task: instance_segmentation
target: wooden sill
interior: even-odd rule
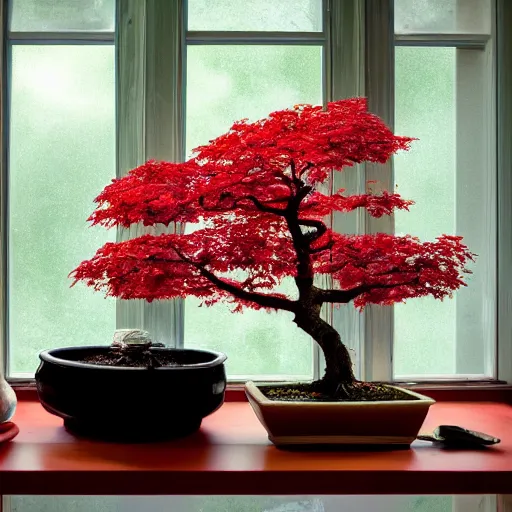
[[[470,382],[466,383],[451,383],[403,385],[403,386],[430,397],[439,402],[448,401],[469,402],[467,401],[480,402],[498,402],[512,404],[512,385],[492,382],[485,382],[479,383]],[[34,384],[26,385],[12,384],[15,390],[19,401],[37,401],[37,392]],[[226,402],[247,402],[243,384],[229,384],[226,393]]]
[[[200,431],[184,439],[164,443],[128,445],[98,442],[75,438],[64,430],[61,420],[45,412],[38,402],[20,401],[14,420],[20,428],[20,434],[14,441],[0,447],[0,494],[93,495],[124,494],[156,495],[161,494],[208,495],[309,494],[512,494],[512,405],[493,403],[443,402],[432,405],[423,430],[428,431],[440,424],[455,424],[492,434],[502,439],[501,444],[482,450],[444,450],[427,442],[416,441],[409,450],[380,451],[280,451],[268,441],[266,433],[247,403],[235,402],[224,404],[219,411],[204,420]]]

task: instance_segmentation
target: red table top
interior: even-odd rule
[[[467,451],[442,449],[427,442],[416,441],[409,450],[377,451],[291,451],[278,449],[267,440],[266,433],[247,403],[227,403],[217,412],[205,419],[199,432],[181,440],[151,444],[121,444],[97,442],[76,438],[64,430],[61,420],[48,414],[35,402],[20,402],[14,420],[20,428],[20,434],[11,442],[0,447],[0,494],[193,494],[198,495],[221,494],[492,494],[512,493],[512,405],[497,403],[452,402],[437,403],[431,408],[424,427],[425,432],[441,424],[454,424],[500,437],[501,443],[491,448]]]

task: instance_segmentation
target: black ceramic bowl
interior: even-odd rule
[[[63,418],[65,426],[76,433],[113,440],[126,441],[150,441],[187,435],[197,430],[200,426],[202,419],[220,407],[224,400],[226,381],[224,362],[227,358],[224,354],[205,350],[152,348],[155,354],[159,352],[172,353],[184,366],[162,367],[154,369],[105,366],[78,362],[85,357],[109,352],[109,346],[87,346],[55,349],[44,351],[39,355],[41,362],[35,376],[39,398],[44,408],[51,413]]]

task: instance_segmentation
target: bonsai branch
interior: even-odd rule
[[[295,279],[300,294],[304,294],[311,290],[313,283],[313,273],[311,257],[309,251],[310,240],[307,233],[302,233],[301,224],[306,225],[307,220],[299,220],[299,212],[300,204],[305,197],[311,192],[312,187],[305,184],[302,180],[298,179],[293,180],[297,187],[297,192],[289,201],[286,210],[285,218],[293,243],[297,258],[297,275]]]
[[[250,292],[221,279],[211,272],[202,266],[197,266],[200,273],[219,288],[230,293],[238,299],[251,301],[263,307],[278,310],[280,309],[293,312],[295,311],[295,301],[283,298],[255,292]]]
[[[311,163],[307,163],[302,170],[301,170],[299,174],[299,178],[303,176],[305,172],[306,172],[313,167],[313,164]]]
[[[199,197],[199,203],[202,208],[207,211],[220,211],[233,210],[240,206],[239,202],[246,200],[251,201],[257,209],[263,212],[284,216],[286,210],[269,206],[252,195],[248,195],[233,200],[232,204],[229,206],[206,206],[204,196]],[[225,192],[220,195],[219,202],[227,198],[232,198],[231,193]],[[273,203],[278,202],[284,202],[288,199],[280,200],[272,201]]]
[[[289,208],[298,211],[300,204],[305,197],[313,190],[313,187],[306,185],[299,178],[298,183],[298,189],[296,194],[289,203]]]
[[[313,281],[313,272],[311,259],[309,251],[309,242],[306,235],[302,233],[302,231],[297,216],[296,212],[286,216],[287,225],[291,235],[293,244],[297,257],[297,273],[296,282],[301,292],[301,286],[307,286],[311,288]]]
[[[396,288],[400,286],[418,285],[418,278],[415,279],[401,283],[364,285],[348,290],[337,290],[333,289],[327,290],[320,290],[314,299],[319,303],[329,302],[332,303],[347,303],[361,295],[376,289],[387,289]]]
[[[334,246],[334,242],[335,241],[331,240],[325,244],[324,245],[317,248],[312,249],[310,248],[309,252],[310,254],[314,254],[319,253],[330,249]]]
[[[297,168],[294,159],[290,160],[290,166],[292,178],[294,184],[297,185],[301,183],[303,184],[302,180],[300,179],[304,173],[308,170],[313,167],[313,164],[310,162],[304,165],[304,166],[297,174]]]
[[[311,243],[319,238],[327,231],[327,227],[324,222],[319,220],[309,219],[299,219],[299,226],[303,226],[316,228],[316,231],[303,234],[308,238],[310,244]]]
[[[298,179],[298,176],[297,176],[295,163],[293,159],[290,162],[290,166],[292,178],[295,183]]]
[[[195,262],[183,254],[175,247],[173,249],[180,258],[185,262],[193,266],[200,272],[202,276],[206,278],[220,289],[228,292],[238,299],[254,302],[262,307],[279,310],[279,309],[294,312],[296,308],[296,302],[291,300],[256,292],[250,292],[220,278],[210,271],[201,263]]]
[[[272,213],[277,215],[284,216],[286,211],[283,209],[268,206],[263,202],[259,201],[255,196],[249,195],[238,199],[234,203],[234,207],[237,207],[240,202],[244,200],[248,200],[252,202],[256,207],[259,210],[266,213]]]

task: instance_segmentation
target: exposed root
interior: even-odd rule
[[[343,382],[333,383],[328,381],[325,377],[313,382],[310,386],[311,391],[318,393],[326,397],[330,397],[334,400],[355,400],[362,399],[369,394],[381,394],[383,391],[383,387],[381,383],[364,382],[356,380],[349,382]]]
[[[137,366],[145,366],[149,369],[157,368],[163,366],[163,364],[155,354],[148,349],[153,345],[150,343],[142,345],[111,346],[111,352],[120,356],[115,362],[116,365]]]
[[[350,384],[340,383],[337,387],[335,392],[334,393],[334,398],[350,398],[351,394],[349,389],[347,388],[351,385]]]
[[[311,383],[311,390],[334,399],[350,399],[357,388],[357,383],[360,381],[346,382],[332,382],[324,378],[318,380]]]

